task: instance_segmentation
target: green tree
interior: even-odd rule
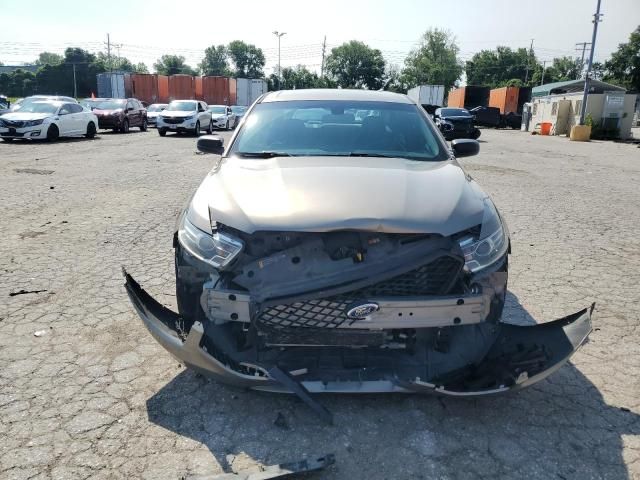
[[[228,57],[234,65],[234,73],[237,77],[246,78],[262,78],[264,75],[263,69],[266,62],[263,51],[259,48],[252,44],[248,44],[240,40],[236,40],[229,43],[227,48]]]
[[[380,50],[371,48],[362,42],[354,40],[333,48],[325,63],[326,70],[331,78],[342,88],[354,88],[379,89],[384,85],[385,61]]]
[[[18,97],[22,97],[30,95],[34,92],[36,83],[35,76],[32,72],[19,69],[17,69],[12,72],[0,74],[0,92],[9,96]]]
[[[176,55],[162,55],[154,65],[154,67],[157,73],[163,75],[172,75],[179,74],[196,75],[197,73],[194,69],[185,63],[185,57]]]
[[[392,64],[388,64],[385,73],[384,86],[382,87],[386,90],[398,93],[407,93],[408,87],[402,74],[402,72],[398,65]]]
[[[223,45],[213,46],[213,45],[205,49],[205,55],[199,66],[202,75],[213,76],[229,76],[231,72],[228,65],[228,55],[227,48]]]
[[[58,65],[64,61],[64,56],[54,53],[45,51],[40,53],[38,58],[35,62],[36,65]]]
[[[286,67],[282,69],[282,82],[278,81],[277,71],[269,76],[268,80],[269,88],[271,90],[301,89],[320,88],[324,84],[315,72],[312,72],[302,65],[298,65],[295,67]]]
[[[619,44],[617,51],[612,54],[611,58],[604,63],[605,71],[604,80],[615,83],[635,92],[640,92],[640,25],[630,35],[628,43]]]
[[[483,50],[475,54],[466,64],[467,84],[487,86],[494,88],[506,86],[515,80],[520,80],[522,86],[536,85],[533,75],[538,65],[534,52],[525,48],[513,49],[503,46],[499,46],[494,50]]]
[[[405,60],[405,65],[402,75],[403,81],[408,88],[424,84],[435,84],[444,85],[446,93],[459,80],[463,72],[463,67],[458,58],[459,48],[453,35],[448,31],[435,28],[426,31],[421,38],[418,47],[411,51]]]
[[[77,93],[79,97],[86,97],[97,91],[96,78],[96,74],[106,71],[104,67],[98,60],[98,57],[92,53],[80,48],[66,48],[63,62],[57,65],[46,64],[39,68],[36,74],[36,84],[38,93],[47,94],[55,94],[72,96],[74,93],[74,68],[75,70],[75,85],[77,89]]]

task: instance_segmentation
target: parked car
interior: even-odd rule
[[[473,115],[475,124],[477,125],[496,128],[500,127],[502,123],[502,116],[499,108],[493,107],[479,106],[469,110],[469,113]]]
[[[152,104],[147,107],[147,118],[149,126],[155,127],[157,118],[160,112],[164,111],[167,108],[168,104],[155,103],[157,104]]]
[[[478,139],[481,133],[479,129],[474,126],[474,118],[467,109],[459,108],[437,108],[434,114],[436,124],[447,141],[450,140],[463,138]]]
[[[525,387],[543,379],[565,363],[591,331],[591,309],[549,323],[521,326],[501,320],[507,292],[509,241],[507,224],[490,198],[465,171],[457,159],[479,152],[479,142],[467,138],[447,144],[425,111],[405,96],[384,91],[340,90],[291,90],[267,93],[253,107],[225,150],[219,136],[203,136],[197,141],[200,151],[222,155],[179,217],[174,237],[177,314],[154,299],[125,271],[126,289],[136,311],[155,339],[184,364],[230,384],[254,389],[292,392],[317,406],[307,392],[433,392],[452,395],[487,395]],[[371,113],[356,122],[353,113],[361,109]]]
[[[213,126],[211,114],[208,110],[208,106],[204,101],[190,100],[174,100],[168,105],[166,109],[159,113],[156,120],[158,132],[160,136],[165,136],[168,131],[172,131],[178,133],[190,133],[198,136],[203,129],[211,134]]]
[[[141,131],[146,131],[148,123],[146,110],[137,99],[133,98],[123,99],[104,99],[92,105],[93,112],[98,118],[100,129],[111,129],[124,133],[128,133],[131,127],[139,127]]]
[[[235,114],[236,118],[236,126],[240,123],[246,113],[248,109],[248,107],[244,106],[234,105],[230,107],[233,113]]]
[[[77,136],[84,136],[88,138],[93,138],[97,132],[98,119],[93,113],[84,108],[76,102],[47,101],[30,102],[22,107],[18,111],[6,113],[0,116],[0,137],[5,141],[10,141],[16,138],[55,141],[60,137]]]
[[[60,101],[70,103],[78,103],[76,99],[72,97],[53,95],[34,95],[20,99],[13,103],[11,107],[11,111],[17,111],[26,106],[32,104],[30,103],[45,101]]]
[[[79,104],[88,109],[92,111],[96,106],[98,104],[103,101],[108,100],[107,98],[87,98],[79,100]]]
[[[233,112],[231,107],[223,105],[211,105],[208,109],[212,117],[213,127],[219,129],[223,129],[228,130],[236,127],[238,121],[236,116]]]

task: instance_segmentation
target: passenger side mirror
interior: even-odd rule
[[[198,139],[197,144],[197,148],[200,152],[220,155],[224,152],[223,144],[223,140],[221,137],[214,135],[204,135]]]
[[[456,157],[457,158],[466,157],[476,155],[479,153],[480,145],[476,140],[468,139],[459,139],[451,141],[451,146]]]

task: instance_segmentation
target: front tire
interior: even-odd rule
[[[95,137],[97,131],[94,122],[89,122],[87,126],[87,128],[85,136],[86,138],[91,139]]]
[[[227,118],[225,129],[226,130],[228,131],[229,129],[229,121]]]
[[[58,127],[54,124],[51,124],[47,131],[46,138],[47,142],[52,142],[56,141],[59,137],[59,131]]]
[[[208,126],[206,133],[210,135],[213,133],[213,122],[211,121]]]
[[[201,122],[197,121],[195,127],[194,134],[197,138],[199,136],[200,132],[200,123]]]
[[[167,132],[166,129],[158,129],[158,134],[162,137],[164,137],[165,136]]]
[[[148,119],[144,118],[142,123],[140,127],[140,131],[145,132],[147,131],[148,125],[147,120]]]
[[[122,132],[120,133],[129,133],[130,129],[129,123],[128,119],[125,119],[123,123],[120,131]]]

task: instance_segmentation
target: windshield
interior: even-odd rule
[[[147,106],[147,111],[150,112],[159,112],[165,109],[168,106],[165,104],[153,104],[148,107]]]
[[[288,101],[262,103],[255,106],[245,122],[230,150],[231,154],[251,156],[303,155],[334,156],[373,156],[396,157],[420,160],[444,160],[448,157],[431,126],[415,105],[401,103],[345,101]]]
[[[0,98],[0,108],[7,108],[8,106],[8,100],[4,99],[5,98]]]
[[[33,103],[21,104],[20,113],[46,113],[55,114],[59,107],[58,105],[49,103],[44,103],[37,102]]]
[[[112,110],[124,108],[126,104],[126,100],[107,100],[103,101],[95,103],[97,104],[92,105],[93,108],[101,110]]]
[[[226,107],[222,106],[212,106],[208,109],[211,113],[218,114],[225,114],[226,112]]]
[[[470,112],[465,109],[457,109],[455,108],[451,109],[447,108],[445,109],[441,109],[440,114],[440,115],[447,116],[470,116]]]
[[[173,101],[168,105],[167,110],[170,111],[197,111],[196,102],[190,101]]]
[[[247,107],[241,106],[232,106],[231,109],[233,113],[239,114],[243,114],[247,111]]]

